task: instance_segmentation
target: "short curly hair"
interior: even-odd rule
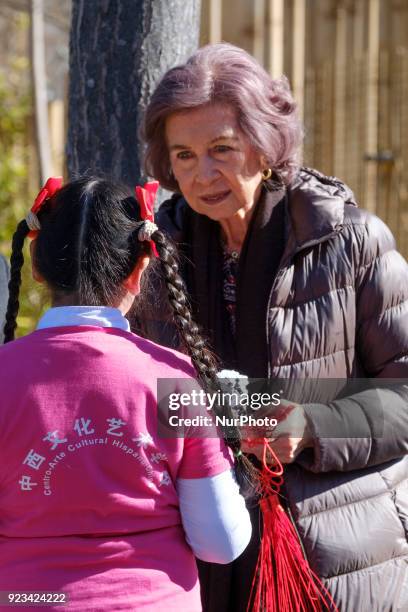
[[[234,108],[240,128],[249,139],[253,147],[267,159],[275,179],[284,184],[290,183],[299,168],[300,145],[303,138],[303,128],[298,118],[297,109],[286,76],[274,80],[254,58],[242,49],[227,43],[220,43],[205,46],[194,53],[185,64],[171,69],[162,78],[152,96],[146,111],[142,133],[146,144],[145,169],[147,174],[159,180],[162,186],[172,191],[179,191],[178,185],[172,173],[165,135],[166,120],[170,115],[213,103],[222,103]]]

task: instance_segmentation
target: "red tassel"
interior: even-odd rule
[[[261,497],[260,504],[263,520],[263,531],[259,556],[252,585],[250,600],[247,610],[254,612],[320,612],[324,610],[339,612],[331,596],[318,577],[311,569],[303,554],[296,531],[285,511],[279,502],[278,494],[283,482],[283,466],[269,445],[268,440],[264,438],[263,465],[260,476]],[[273,469],[269,468],[266,460],[268,453],[272,459]]]

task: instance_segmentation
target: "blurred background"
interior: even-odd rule
[[[285,73],[289,79],[305,125],[304,164],[344,180],[354,191],[360,205],[378,214],[390,227],[396,238],[399,250],[408,258],[408,0],[201,0],[200,45],[223,40],[244,48],[256,57],[274,77]],[[0,0],[0,253],[9,256],[12,234],[18,221],[23,218],[40,186],[42,168],[47,167],[53,175],[66,175],[66,143],[68,108],[68,79],[71,0],[44,0],[41,19],[33,15],[33,0]],[[32,329],[47,297],[30,282],[27,265],[24,274],[19,324],[19,335]],[[41,141],[46,137],[46,159]],[[46,63],[41,67],[41,53]],[[45,109],[41,117],[38,108]],[[38,130],[38,122],[45,124]]]

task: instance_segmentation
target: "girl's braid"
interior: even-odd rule
[[[12,251],[10,261],[10,279],[8,287],[9,293],[6,317],[6,322],[4,328],[4,343],[14,340],[15,330],[17,326],[16,320],[19,308],[19,295],[21,283],[21,271],[24,261],[23,251],[24,241],[29,232],[29,228],[25,220],[19,222],[12,240]]]
[[[206,383],[216,379],[217,368],[215,359],[208,348],[200,333],[198,325],[194,322],[186,295],[184,283],[179,273],[179,268],[177,260],[177,251],[175,247],[159,229],[152,236],[158,251],[168,293],[168,298],[173,311],[173,315],[183,343],[191,358],[196,369],[201,382]]]
[[[201,335],[198,325],[194,322],[186,295],[184,283],[180,275],[177,257],[177,249],[162,231],[158,230],[151,235],[158,251],[174,319],[182,341],[192,361],[200,382],[205,389],[215,392],[219,389],[220,385],[217,375],[217,366],[215,358],[207,347],[205,341]],[[257,470],[241,451],[241,436],[238,427],[229,425],[223,433],[225,442],[234,452],[237,479],[244,494],[253,494],[253,487],[257,485],[258,477]],[[221,407],[214,404],[215,410],[228,417],[232,416],[230,407]]]

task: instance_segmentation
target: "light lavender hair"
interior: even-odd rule
[[[185,64],[169,70],[160,81],[147,108],[143,128],[143,136],[147,145],[145,161],[146,173],[160,181],[162,186],[172,191],[179,191],[178,185],[172,173],[165,135],[166,118],[175,113],[190,110],[213,103],[222,103],[234,108],[240,128],[255,149],[265,157],[273,172],[273,180],[287,185],[293,178],[299,168],[299,151],[303,136],[303,129],[298,118],[296,106],[292,96],[287,78],[273,79],[255,59],[242,49],[226,43],[205,46],[193,54]]]

